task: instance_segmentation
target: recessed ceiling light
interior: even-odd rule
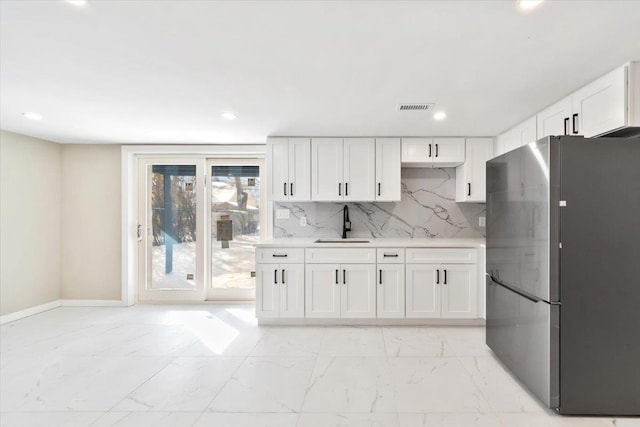
[[[221,115],[221,117],[227,120],[233,120],[237,117],[234,113],[228,112],[223,112]]]
[[[66,2],[75,6],[82,6],[86,5],[87,1],[85,0],[65,0]]]
[[[446,117],[446,113],[443,111],[439,111],[435,113],[434,112],[433,118],[436,120],[440,121],[445,119]]]
[[[33,112],[25,112],[21,114],[25,119],[38,121],[42,119],[42,117],[40,114]]]
[[[530,10],[536,7],[541,4],[544,0],[520,0],[520,8],[524,10]]]

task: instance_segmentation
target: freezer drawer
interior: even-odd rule
[[[552,305],[541,300],[535,301],[495,282],[487,275],[486,295],[487,299],[486,342],[496,355],[526,387],[550,408],[556,408],[559,404],[559,364],[559,327],[558,322],[560,309],[558,305]]]

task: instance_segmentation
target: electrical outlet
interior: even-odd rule
[[[287,209],[277,209],[276,212],[276,218],[279,219],[289,219],[290,215],[290,211]]]
[[[486,217],[482,216],[480,216],[479,219],[479,226],[481,227],[485,227],[486,225]]]
[[[304,217],[300,217],[300,226],[305,227],[307,226],[307,218],[303,216]]]

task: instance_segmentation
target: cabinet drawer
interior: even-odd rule
[[[304,263],[304,248],[258,248],[256,251],[256,263]]]
[[[372,248],[371,249],[365,248],[354,249],[352,248],[311,248],[306,250],[306,254],[305,259],[307,263],[376,263],[376,250]]]
[[[377,248],[377,263],[382,264],[387,264],[404,263],[405,259],[405,252],[404,248]]]
[[[477,250],[472,248],[418,248],[414,249],[406,249],[406,263],[473,263],[477,262]]]

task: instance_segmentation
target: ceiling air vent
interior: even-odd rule
[[[401,103],[403,104],[398,104],[398,111],[427,111],[433,108],[434,104],[432,103]]]

